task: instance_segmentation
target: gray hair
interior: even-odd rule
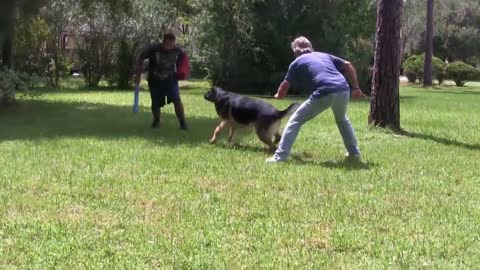
[[[308,39],[303,36],[299,36],[301,37],[296,38],[291,44],[292,49],[294,53],[294,54],[299,55],[307,53],[313,52],[313,48],[311,43]]]

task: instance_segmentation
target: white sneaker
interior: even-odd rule
[[[269,163],[281,163],[286,161],[278,159],[277,159],[273,156],[271,157],[265,160],[267,161],[264,162]]]
[[[363,159],[361,159],[361,154],[351,155],[347,152],[345,155],[345,158],[349,161],[359,162]]]

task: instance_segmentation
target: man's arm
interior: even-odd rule
[[[356,98],[360,97],[365,96],[361,90],[358,83],[356,71],[353,65],[349,62],[345,62],[342,67],[344,76],[346,77],[349,83],[352,88],[352,97]]]
[[[141,79],[141,75],[143,71],[143,66],[144,58],[139,57],[137,60],[136,64],[135,73],[134,82],[137,86],[140,83]]]
[[[284,80],[279,86],[278,90],[274,97],[278,99],[280,99],[284,98],[287,94],[288,90],[290,86],[290,83],[286,80]]]
[[[145,59],[147,58],[148,52],[150,48],[148,48],[141,52],[138,58],[137,57],[135,72],[134,83],[138,85],[140,83],[141,79],[141,75],[143,71],[143,64]]]

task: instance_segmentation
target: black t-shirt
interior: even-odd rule
[[[149,59],[148,76],[148,81],[160,80],[164,80],[172,76],[174,76],[177,71],[177,66],[180,61],[184,57],[185,53],[181,48],[177,47],[170,50],[165,50],[159,43],[148,46],[140,55],[140,59]]]

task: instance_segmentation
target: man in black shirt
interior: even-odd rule
[[[149,59],[148,74],[148,83],[151,99],[151,107],[153,118],[152,128],[158,128],[160,124],[161,107],[168,103],[173,103],[177,117],[179,121],[181,129],[186,130],[187,126],[184,113],[184,108],[180,97],[177,74],[177,70],[178,66],[186,56],[184,51],[180,47],[176,46],[174,33],[164,34],[162,43],[156,43],[149,46],[140,54],[137,63],[135,81],[137,85],[140,83],[144,60]]]

